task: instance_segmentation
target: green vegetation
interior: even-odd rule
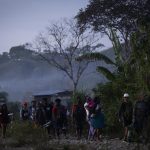
[[[78,92],[74,93],[74,95],[72,97],[72,102],[73,104],[77,104],[78,101],[77,100],[79,97],[83,102],[84,104],[85,100],[85,93],[81,91],[82,92]]]
[[[130,96],[130,100],[134,103],[141,91],[150,96],[150,14],[150,3],[146,0],[141,1],[137,0],[133,1],[123,0],[109,0],[91,0],[86,8],[81,10],[76,17],[78,20],[78,26],[72,26],[78,31],[75,35],[79,33],[73,42],[69,43],[68,47],[63,50],[61,44],[67,43],[62,41],[61,37],[57,37],[59,30],[55,30],[55,28],[50,28],[51,34],[56,41],[55,50],[59,47],[59,50],[54,53],[49,53],[51,57],[55,58],[52,64],[61,70],[65,71],[73,82],[75,93],[80,77],[88,64],[83,60],[94,61],[103,61],[107,64],[112,66],[114,69],[113,71],[103,66],[98,66],[96,70],[107,79],[107,83],[99,84],[93,89],[95,96],[99,96],[102,100],[103,108],[106,120],[106,128],[105,130],[106,134],[113,134],[120,133],[120,124],[118,121],[118,109],[121,102],[123,93],[128,92]],[[36,145],[35,149],[48,149],[47,140],[47,134],[40,128],[36,128],[29,122],[24,123],[14,122],[11,127],[9,135],[15,140],[14,146],[19,146],[31,144],[32,145]],[[81,35],[81,44],[83,41],[83,31],[89,31],[90,27],[96,32],[102,33],[108,36],[112,43],[115,56],[115,60],[112,60],[101,53],[91,53],[93,47],[97,48],[95,44],[94,46],[86,44],[84,46],[78,47],[80,39],[78,39]],[[25,46],[20,46],[11,49],[9,53],[3,53],[0,57],[0,62],[11,60],[20,59],[31,56],[35,58],[34,52],[30,50],[25,49]],[[82,70],[80,64],[77,74],[77,78],[74,79],[74,73],[72,64],[77,60],[81,65],[81,62],[86,63]],[[84,94],[79,92],[74,94],[73,99],[73,103],[76,104],[77,96],[84,100]],[[18,110],[18,103],[14,104],[10,104],[9,109],[13,112]],[[59,58],[60,64],[55,61],[62,55],[65,61],[70,63],[64,65]],[[0,94],[0,98],[7,102],[7,93],[1,92]],[[66,145],[62,149],[74,149],[67,145]],[[62,35],[66,36],[65,31],[61,29]],[[50,43],[45,43],[45,41],[41,44],[46,44],[45,47],[48,47]],[[49,51],[42,53],[47,55]],[[53,149],[53,147],[49,147],[49,149]],[[82,56],[76,59],[77,56]],[[72,59],[67,59],[71,57]],[[45,59],[49,59],[49,57]]]
[[[42,128],[34,126],[31,122],[22,122],[16,121],[11,124],[10,125],[9,129],[8,130],[8,135],[12,140],[13,138],[13,142],[11,142],[9,146],[12,147],[21,147],[31,145],[29,146],[34,146],[40,144],[38,143],[42,143],[45,144],[48,140],[48,136],[46,130],[43,130]]]
[[[135,102],[138,97],[137,97],[141,91],[145,94],[150,95],[150,48],[150,19],[149,15],[150,11],[150,6],[148,0],[141,1],[135,0],[133,4],[133,1],[120,0],[122,1],[112,0],[109,1],[105,0],[101,1],[95,0],[91,0],[86,8],[80,10],[80,11],[76,17],[78,21],[79,26],[91,27],[94,31],[103,33],[108,36],[112,43],[115,56],[114,62],[109,61],[109,64],[115,66],[115,70],[113,72],[104,67],[100,66],[97,69],[97,71],[104,75],[108,80],[108,82],[104,84],[99,84],[94,90],[95,94],[102,98],[105,115],[107,124],[111,127],[111,131],[118,131],[119,125],[117,119],[117,114],[119,105],[120,105],[123,93],[128,92],[130,96],[131,101]],[[106,62],[104,57],[100,57],[101,53],[97,54],[89,54],[85,56],[82,56],[82,59],[100,60]]]

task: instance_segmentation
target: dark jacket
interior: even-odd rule
[[[4,124],[8,124],[9,122],[9,120],[8,111],[1,110],[0,113],[0,123]]]
[[[129,102],[122,102],[122,103],[119,110],[119,118],[123,123],[125,125],[130,125],[132,122],[133,111],[133,107],[132,102],[128,101]]]
[[[36,111],[36,123],[39,125],[44,125],[46,122],[46,118],[45,111],[43,107],[38,107]]]

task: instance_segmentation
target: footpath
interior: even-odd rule
[[[85,139],[77,140],[75,138],[71,137],[72,138],[64,139],[59,139],[61,140],[56,139],[52,139],[50,140],[46,143],[40,143],[36,145],[30,145],[30,144],[22,146],[20,145],[15,145],[15,141],[9,138],[4,139],[0,139],[0,150],[150,150],[150,143],[145,145],[143,144],[134,143],[130,143],[124,142],[117,138],[113,139],[110,139],[104,138],[100,141],[89,141]]]

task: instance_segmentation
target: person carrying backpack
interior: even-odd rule
[[[129,101],[129,94],[127,93],[126,92],[123,96],[123,100],[120,107],[119,112],[119,121],[123,124],[124,128],[124,136],[123,140],[126,141],[127,141],[127,137],[129,129],[129,127],[132,123],[133,109],[133,105],[131,101]]]
[[[77,136],[78,139],[81,139],[82,136],[83,126],[85,119],[86,114],[85,111],[84,106],[81,99],[80,98],[79,96],[77,99],[77,101],[78,101],[76,106],[73,111],[72,115],[74,123],[75,123]]]

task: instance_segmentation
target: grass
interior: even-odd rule
[[[44,143],[48,141],[48,137],[47,133],[44,129],[39,127],[35,127],[31,122],[21,122],[17,121],[13,123],[11,127],[8,131],[8,137],[10,137],[15,142],[10,143],[10,146],[13,147],[17,147],[28,146],[28,145],[32,146],[37,145],[40,141],[40,143]]]

